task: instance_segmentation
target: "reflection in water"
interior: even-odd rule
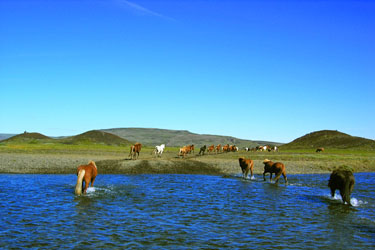
[[[235,176],[228,176],[174,175],[99,175],[95,183],[95,188],[89,188],[86,196],[74,196],[75,175],[0,175],[0,214],[3,219],[0,225],[0,248],[81,248],[86,247],[90,248],[171,249],[179,248],[196,249],[207,248],[211,249],[226,248],[262,249],[266,248],[295,249],[315,248],[336,249],[362,249],[375,246],[374,184],[370,181],[375,175],[366,173],[355,175],[357,183],[352,196],[353,207],[342,205],[340,195],[331,199],[327,183],[329,175],[290,175],[288,185],[264,182],[261,176],[255,176],[254,180],[244,180]],[[23,187],[22,193],[18,188]]]

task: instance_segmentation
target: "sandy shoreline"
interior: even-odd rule
[[[94,160],[98,167],[99,174],[197,174],[220,175],[226,175],[241,174],[241,170],[237,159],[225,159],[205,157],[195,157],[186,159],[170,158],[151,158],[134,160],[130,160],[125,157],[102,155],[96,155],[52,154],[0,153],[0,173],[25,174],[74,174],[78,165],[85,164],[90,160]],[[325,173],[331,173],[331,168],[323,166],[316,166],[309,162],[304,162],[282,161],[286,166],[287,174],[302,174]],[[254,160],[254,174],[263,174],[263,165],[262,160]],[[364,169],[362,172],[372,171]]]

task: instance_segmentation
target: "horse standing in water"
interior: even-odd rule
[[[283,175],[285,182],[286,185],[288,183],[286,175],[285,165],[283,163],[279,162],[277,162],[275,163],[267,159],[266,159],[263,161],[264,165],[264,174],[263,172],[264,181],[266,181],[265,175],[266,173],[270,173],[270,182],[272,179],[272,174],[275,173],[276,175],[274,181],[275,179],[275,183],[278,183],[278,181],[281,175]]]
[[[91,183],[91,187],[93,187],[94,182],[97,175],[97,167],[94,161],[88,161],[90,162],[86,165],[80,165],[77,169],[77,181],[75,189],[75,193],[76,195],[80,195],[82,194],[82,190],[83,188],[83,193],[86,194],[87,189],[89,186],[90,181]],[[84,187],[82,186],[85,185]]]
[[[137,143],[133,145],[130,148],[130,152],[129,156],[131,156],[131,159],[137,159],[137,155],[139,159],[139,154],[141,150],[142,145],[141,143]]]
[[[244,180],[245,179],[246,179],[250,170],[251,173],[251,178],[255,178],[253,176],[253,171],[254,161],[250,159],[242,158],[243,157],[239,158],[239,163],[242,170]]]
[[[346,203],[350,205],[351,205],[350,200],[350,196],[353,190],[355,182],[354,176],[352,172],[353,171],[342,169],[338,169],[336,170],[335,170],[331,173],[328,185],[331,191],[331,196],[334,197],[336,188],[337,189],[339,189],[342,200],[344,204]]]

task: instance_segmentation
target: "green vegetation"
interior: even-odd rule
[[[327,130],[323,130],[308,134],[297,139],[287,144],[282,145],[281,147],[283,150],[298,149],[316,149],[320,147],[323,147],[330,150],[349,149],[356,151],[375,151],[375,141],[369,139],[358,137],[351,136],[347,134],[337,131]]]
[[[161,158],[156,157],[152,153],[154,146],[143,146],[139,160],[130,160],[129,151],[132,142],[111,134],[101,131],[90,131],[74,137],[58,139],[49,138],[38,133],[29,133],[21,134],[0,142],[0,173],[74,173],[77,166],[86,163],[90,160],[96,161],[101,174],[110,173],[136,174],[149,173],[231,174],[239,173],[238,158],[245,157],[253,159],[255,163],[254,170],[255,174],[261,174],[263,170],[263,160],[267,158],[273,161],[281,161],[287,166],[287,173],[328,173],[337,168],[342,167],[349,168],[356,172],[375,171],[375,152],[371,146],[372,141],[366,139],[354,137],[357,147],[343,146],[347,139],[347,135],[338,134],[336,142],[331,132],[316,132],[297,139],[291,143],[280,147],[280,152],[246,152],[242,149],[238,152],[198,155],[200,145],[196,143],[195,152],[187,155],[185,159],[178,157],[179,147],[173,147],[167,146]],[[315,149],[317,145],[325,148],[324,152],[316,153]],[[327,140],[329,144],[319,144]]]

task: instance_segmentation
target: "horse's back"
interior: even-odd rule
[[[97,168],[94,166],[90,164],[91,165],[82,165],[78,166],[77,171],[77,176],[80,170],[85,170],[86,175],[84,176],[89,175],[92,177],[96,177],[97,175]]]

